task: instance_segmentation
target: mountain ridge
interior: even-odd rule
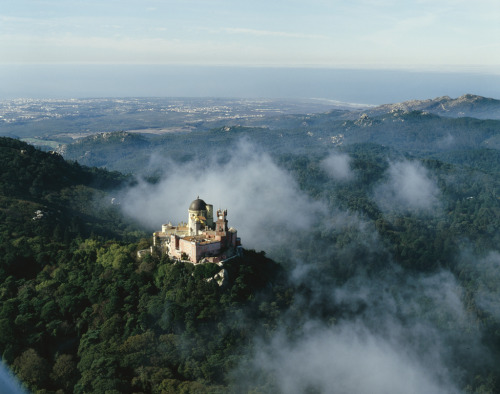
[[[371,115],[393,112],[399,110],[406,112],[410,112],[416,110],[432,113],[444,117],[474,117],[480,119],[500,119],[500,100],[485,97],[467,93],[457,98],[452,98],[448,96],[442,96],[432,99],[414,100],[410,100],[402,102],[389,104],[385,104],[363,111]]]

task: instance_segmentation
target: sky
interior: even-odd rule
[[[491,75],[496,79],[500,73],[500,4],[497,0],[348,0],[278,0],[272,1],[184,0],[3,0],[0,6],[0,72],[10,77],[14,70],[23,80],[34,75],[29,66],[40,65],[62,66],[101,65],[126,66],[133,65],[152,66],[241,67],[266,69],[270,68],[390,70],[425,73],[429,72]]]

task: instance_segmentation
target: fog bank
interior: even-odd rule
[[[167,160],[162,164],[163,177],[157,184],[153,185],[140,180],[137,186],[125,191],[121,198],[123,208],[125,212],[156,231],[160,229],[162,224],[171,221],[173,225],[181,221],[187,221],[189,204],[199,196],[206,202],[214,205],[214,209],[228,209],[228,224],[237,229],[244,247],[262,250],[272,249],[287,242],[287,238],[290,233],[307,233],[320,215],[326,213],[326,205],[312,199],[300,190],[296,182],[289,173],[277,166],[268,154],[261,152],[255,145],[243,140],[229,151],[229,160],[222,162],[192,162],[181,164],[174,163]]]
[[[406,271],[393,262],[383,243],[373,222],[359,214],[330,205],[319,197],[315,199],[302,191],[291,173],[278,166],[271,156],[246,140],[241,140],[237,145],[228,147],[228,155],[224,160],[198,161],[180,164],[156,157],[151,164],[162,169],[162,177],[155,185],[142,181],[123,192],[121,199],[124,211],[157,231],[162,223],[186,221],[188,206],[198,195],[216,208],[227,208],[229,225],[237,228],[244,247],[265,250],[271,257],[280,256],[282,264],[289,264],[290,281],[297,288],[309,289],[303,294],[298,292],[289,310],[285,312],[278,330],[269,338],[255,333],[253,350],[245,362],[236,367],[232,376],[237,392],[259,388],[286,393],[318,392],[361,393],[460,393],[467,375],[493,364],[491,352],[482,345],[482,330],[467,302],[466,292],[452,273],[446,270],[425,274]],[[391,162],[384,177],[371,196],[384,213],[431,215],[440,212],[442,195],[431,172],[416,161]],[[350,168],[350,157],[344,154],[333,153],[322,162],[322,169],[335,180],[349,181],[354,175]],[[497,291],[485,285],[478,293],[478,305],[497,317],[498,312]],[[496,272],[500,266],[499,253],[486,254],[474,268],[483,274]],[[328,311],[332,319],[321,320],[322,311]]]

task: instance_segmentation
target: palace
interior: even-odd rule
[[[190,204],[188,211],[188,223],[181,222],[175,227],[171,223],[162,225],[162,231],[153,233],[153,247],[167,254],[173,259],[185,261],[189,261],[195,264],[205,262],[211,262],[218,263],[235,255],[241,251],[241,243],[234,228],[228,228],[227,214],[227,210],[217,210],[216,215],[216,221],[213,220],[213,205],[207,204],[199,197]]]

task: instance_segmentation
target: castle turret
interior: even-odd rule
[[[215,230],[217,235],[224,236],[228,230],[227,211],[228,210],[224,210],[224,211],[219,209],[218,211],[217,209],[217,217],[216,228]]]
[[[197,199],[192,202],[188,210],[188,220],[189,236],[198,235],[203,228],[207,225],[207,204],[201,199],[198,196]]]

